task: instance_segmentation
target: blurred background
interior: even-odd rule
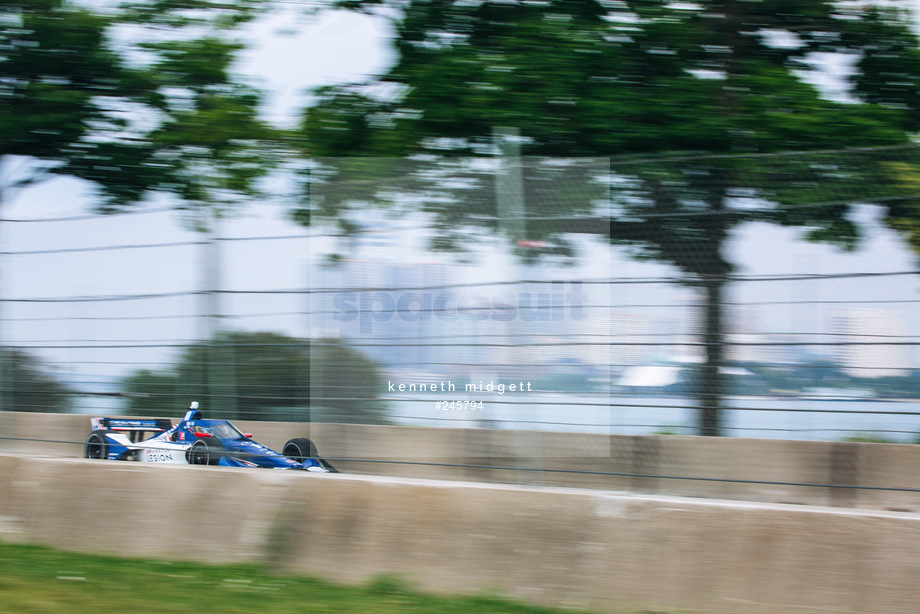
[[[916,604],[914,526],[920,506],[920,325],[917,316],[920,243],[920,17],[916,1],[798,0],[6,0],[0,3],[0,450],[0,566],[8,561],[10,604],[95,611],[140,594],[148,611],[166,608],[160,583],[187,589],[202,611],[277,610],[283,582],[266,581],[255,566],[198,570],[143,564],[149,573],[122,578],[123,562],[93,563],[86,552],[244,564],[356,584],[383,572],[367,591],[379,603],[355,611],[409,610],[402,573],[426,591],[476,593],[476,604],[502,593],[533,603],[608,611],[690,609],[709,612],[910,611]],[[208,418],[229,418],[270,448],[308,436],[343,475],[118,464],[62,458],[84,456],[91,415],[180,417],[194,401]],[[13,541],[77,551],[76,558],[12,546]],[[338,602],[292,594],[300,610]]]
[[[917,442],[920,431],[917,295],[920,205],[920,54],[915,7],[909,2],[495,2],[347,1],[339,3],[13,0],[0,13],[0,397],[4,411],[177,416],[195,399],[212,416],[234,419],[619,434],[672,434],[787,439]]]

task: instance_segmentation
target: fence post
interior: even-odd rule
[[[521,285],[525,280],[523,274],[524,268],[519,262],[515,253],[518,242],[527,239],[525,194],[519,130],[515,128],[495,127],[492,134],[501,160],[495,184],[497,210],[500,225],[510,240],[512,255],[509,266],[512,280],[518,282],[516,286],[520,293]],[[543,483],[540,472],[534,470],[542,468],[541,438],[538,433],[524,429],[517,429],[515,434],[516,462],[519,484]],[[515,318],[509,327],[513,339],[520,341],[527,339],[522,335],[519,318]],[[527,348],[517,347],[513,353],[515,366],[521,366],[527,359]],[[512,416],[519,417],[526,408],[526,404],[515,403],[510,406]]]
[[[222,326],[222,308],[220,295],[222,282],[221,271],[222,266],[221,249],[221,212],[215,206],[204,206],[202,213],[202,228],[206,236],[203,246],[202,269],[202,292],[201,315],[204,323],[202,336],[207,348],[207,357],[203,385],[212,412],[219,410],[221,416],[230,419],[239,419],[237,408],[233,356],[233,347]]]

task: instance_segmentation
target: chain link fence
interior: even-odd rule
[[[295,223],[284,205],[261,203],[202,225],[165,206],[110,216],[73,213],[11,217],[2,222],[0,341],[5,348],[1,392],[5,410],[177,416],[194,400],[211,416],[234,419],[513,431],[519,458],[612,455],[607,444],[548,450],[534,433],[561,432],[589,435],[692,435],[715,423],[722,435],[745,438],[914,442],[920,432],[916,258],[888,219],[916,200],[903,178],[916,170],[916,148],[772,156],[692,157],[645,160],[534,160],[517,158],[511,133],[496,157],[471,160],[316,160],[310,172],[310,227]],[[407,461],[431,456],[421,447],[392,454]],[[709,424],[699,417],[707,406],[719,420]]]

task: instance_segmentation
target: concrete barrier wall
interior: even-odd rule
[[[383,462],[336,461],[343,472],[377,475],[573,487],[753,501],[869,508],[899,511],[920,511],[920,474],[913,469],[920,465],[920,446],[907,445],[671,436],[629,436],[471,429],[265,422],[238,422],[240,429],[254,434],[255,439],[278,450],[292,437],[312,437],[324,457],[374,460]],[[35,438],[43,441],[0,440],[0,449],[55,456],[80,457],[90,429],[87,416],[0,412],[0,435],[9,438]],[[476,465],[523,468],[518,470],[480,468]],[[827,487],[801,486],[797,484],[819,484]],[[530,471],[542,468],[557,472]]]
[[[26,453],[34,453],[68,457],[81,457],[83,453],[82,443],[90,433],[89,416],[70,414],[11,412],[0,412],[0,438],[0,451],[14,451]]]
[[[186,466],[159,466],[71,459],[29,458],[0,454],[0,539],[81,551],[218,562],[260,561],[281,572],[310,574],[341,582],[362,582],[379,573],[399,573],[423,590],[451,593],[496,589],[532,602],[614,613],[624,609],[739,614],[822,612],[871,614],[915,611],[917,600],[916,576],[920,557],[920,514],[696,499],[578,489],[544,488],[449,481]]]

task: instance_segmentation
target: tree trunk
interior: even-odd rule
[[[724,293],[731,267],[722,254],[728,235],[728,220],[726,216],[726,192],[723,186],[717,186],[709,201],[711,215],[705,218],[702,228],[703,243],[695,263],[696,275],[704,291],[704,303],[702,307],[702,339],[705,355],[705,360],[699,372],[696,392],[698,404],[697,433],[702,436],[723,436],[723,400],[725,392],[725,380],[722,370],[725,349],[725,316]]]
[[[703,278],[703,285],[705,292],[705,300],[702,306],[703,326],[702,337],[705,350],[705,361],[701,367],[696,391],[699,407],[697,418],[697,433],[703,436],[721,436],[723,429],[722,402],[724,394],[724,381],[721,369],[724,360],[723,291],[726,281],[723,275],[714,275]]]

